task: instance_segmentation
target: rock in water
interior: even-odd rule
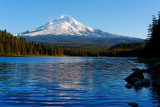
[[[124,79],[126,80],[124,81],[131,82],[131,79],[136,78],[143,80],[144,78],[143,72],[142,72],[139,70],[135,70],[134,72]]]
[[[142,81],[142,85],[145,86],[149,86],[150,85],[150,81],[147,79],[143,79]]]
[[[140,79],[136,78],[132,78],[131,80],[130,78],[130,83],[134,83],[138,81],[140,81]]]
[[[132,89],[132,84],[131,83],[127,83],[125,86],[125,87],[130,89],[131,87]]]
[[[134,82],[133,86],[134,85],[136,87],[140,87],[142,85],[142,81],[139,79],[138,81]]]
[[[134,107],[138,107],[138,104],[133,102],[127,104],[131,106]]]

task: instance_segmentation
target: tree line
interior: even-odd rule
[[[118,44],[113,46],[109,49],[102,50],[98,49],[83,49],[65,48],[61,48],[57,46],[50,45],[44,44],[40,42],[27,42],[25,38],[21,37],[20,38],[12,35],[5,30],[0,30],[0,56],[110,56],[114,57],[112,56],[131,57],[137,57],[140,51],[139,50],[144,47],[145,43],[143,42],[128,43],[124,43]]]
[[[12,35],[13,34],[8,33],[5,29],[4,31],[0,30],[0,55],[3,56],[42,56],[46,55],[57,56],[62,56],[63,54],[63,50],[60,48],[49,45],[45,45],[39,42],[38,43],[28,42],[27,42],[25,38],[21,37],[20,38]]]
[[[12,35],[5,30],[0,30],[0,56],[66,56],[64,55],[69,56],[99,56],[99,52],[98,51],[93,49],[94,50],[80,49],[65,49],[51,45],[42,44],[41,42],[36,43],[31,42],[27,42],[25,38],[21,37],[20,38]]]
[[[133,43],[122,43],[112,46],[109,50],[101,51],[100,55],[102,56],[117,57],[135,57],[139,56],[139,53],[140,55],[145,46],[145,42],[135,42]]]
[[[158,13],[158,17],[157,19],[154,15],[153,17],[152,24],[149,25],[148,33],[148,37],[146,41],[146,46],[143,51],[139,56],[140,57],[160,57],[160,12]]]

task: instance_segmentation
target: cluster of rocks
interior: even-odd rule
[[[135,68],[131,70],[133,70],[133,73],[129,75],[129,76],[125,78],[125,81],[128,83],[124,86],[127,88],[131,88],[134,87],[136,89],[141,89],[142,87],[146,87],[150,86],[150,81],[147,79],[145,79],[143,73],[145,73],[149,71],[145,69],[141,69]],[[127,104],[131,106],[134,107],[138,107],[138,104],[133,102]]]
[[[143,73],[148,72],[144,69],[141,69],[143,70],[136,68],[131,70],[135,71],[127,77],[125,79],[126,82],[128,82],[125,86],[125,87],[130,88],[134,87],[135,88],[139,88],[146,87],[150,86],[150,81],[147,79],[145,79]]]
[[[153,87],[154,86],[160,86],[160,63],[155,64],[153,65],[152,63],[152,66],[149,66],[148,69],[140,69],[136,68],[132,69],[133,71],[133,73],[129,75],[129,76],[125,78],[125,80],[127,83],[125,86],[125,87],[130,88],[134,87],[136,89],[141,89],[142,87],[146,87],[150,86],[151,83]],[[138,107],[138,104],[134,102],[132,102],[130,103],[127,104],[133,107]],[[150,75],[150,81],[149,79],[145,79],[143,73],[151,74]]]

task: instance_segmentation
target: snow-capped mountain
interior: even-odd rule
[[[58,18],[53,21],[51,21],[44,25],[34,30],[31,30],[17,34],[17,36],[30,36],[47,35],[71,35],[80,36],[97,37],[111,37],[109,38],[122,37],[114,34],[106,33],[108,32],[100,30],[98,29],[94,29],[90,27],[84,25],[80,23],[71,17],[72,16],[66,15],[62,15],[62,16]]]

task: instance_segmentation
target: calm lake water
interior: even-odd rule
[[[125,77],[129,75],[132,71],[131,69],[136,67],[141,68],[145,68],[145,64],[137,62],[136,58],[119,58],[97,57],[0,57],[0,106],[91,106],[124,107],[128,107],[128,102],[135,102],[139,104],[139,107],[150,107],[159,105],[159,98],[160,94],[151,86],[147,88],[143,88],[138,90],[133,88],[128,90],[125,86],[126,82],[124,80]],[[147,75],[144,76],[148,77]]]

